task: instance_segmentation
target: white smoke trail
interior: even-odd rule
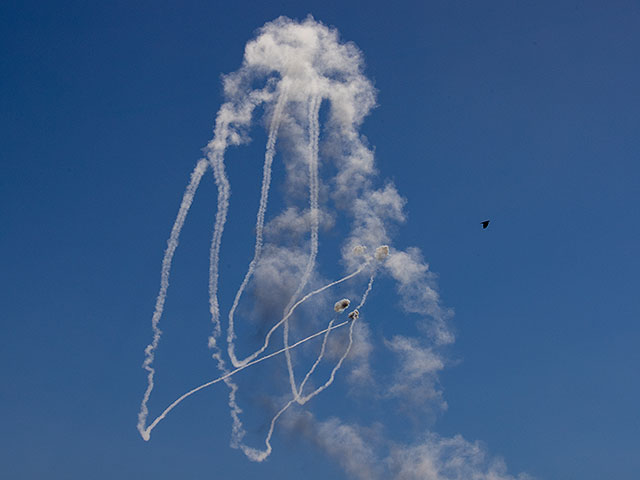
[[[305,376],[299,387],[296,388],[295,396],[295,400],[301,405],[306,403],[300,396],[303,390],[305,385],[311,376],[315,371],[317,367],[323,359],[326,348],[326,346],[330,331],[335,319],[332,319],[327,329],[322,343],[320,352],[314,363],[310,369]]]
[[[254,360],[246,364],[226,373],[215,379],[207,382],[199,386],[194,388],[182,395],[168,406],[159,416],[155,418],[149,426],[143,427],[140,432],[143,438],[147,441],[150,439],[150,435],[154,428],[176,407],[183,401],[197,392],[215,384],[225,380],[243,370],[295,348],[319,336],[325,334],[325,339],[328,332],[342,327],[351,322],[348,320],[335,325],[331,321],[328,327],[305,338],[291,345]]]
[[[280,416],[295,400],[298,395],[296,388],[294,395],[294,400],[291,401],[272,419],[269,431],[265,440],[266,450],[260,450],[244,445],[242,441],[245,434],[240,415],[242,411],[238,405],[236,399],[236,394],[239,388],[230,379],[223,359],[217,346],[213,358],[217,360],[219,369],[225,374],[224,381],[230,389],[228,405],[229,405],[233,423],[232,430],[232,438],[231,445],[237,448],[241,448],[247,457],[255,461],[263,461],[272,451],[270,441],[277,420]],[[354,277],[367,267],[368,261],[354,272],[340,279],[330,283],[307,294],[292,306],[284,317],[271,328],[265,337],[264,343],[262,347],[248,357],[250,362],[268,347],[270,338],[277,328],[288,320],[294,312],[296,308],[312,297],[330,288]],[[283,350],[286,354],[289,350],[287,345]]]
[[[276,104],[270,125],[263,170],[263,175],[259,208],[256,221],[256,239],[253,258],[250,263],[248,270],[237,292],[228,316],[228,330],[227,334],[228,350],[228,354],[234,367],[238,367],[249,362],[252,356],[250,356],[242,360],[238,360],[235,354],[235,345],[234,341],[236,337],[234,329],[234,315],[239,303],[241,297],[246,287],[254,272],[262,251],[263,241],[264,220],[268,202],[268,198],[270,186],[272,165],[275,152],[275,146],[279,127],[283,110],[287,100],[286,87],[283,86]]]
[[[234,424],[231,443],[239,447],[244,433],[239,416],[241,411],[236,402],[237,386],[232,382],[218,343],[222,331],[218,298],[219,259],[222,237],[227,217],[231,192],[224,164],[224,154],[228,146],[242,143],[244,139],[243,128],[250,125],[253,112],[260,103],[274,105],[265,156],[262,189],[256,223],[256,241],[253,260],[237,293],[230,311],[227,334],[229,358],[235,367],[249,364],[267,349],[272,335],[284,323],[284,346],[292,390],[295,396],[299,396],[289,349],[289,319],[298,306],[313,296],[358,274],[367,267],[368,261],[345,277],[315,290],[297,300],[309,281],[314,270],[318,249],[319,206],[318,201],[319,188],[318,167],[319,109],[324,97],[331,99],[333,121],[341,124],[347,141],[359,143],[352,126],[360,121],[372,103],[372,95],[366,93],[371,85],[361,76],[359,51],[338,44],[336,33],[310,19],[299,25],[280,19],[266,27],[256,41],[247,45],[244,65],[239,71],[225,78],[225,93],[229,99],[221,108],[217,116],[214,137],[207,147],[207,159],[212,168],[218,192],[218,204],[210,251],[209,282],[209,304],[213,328],[209,343],[224,379],[230,389],[229,404]],[[307,106],[309,193],[309,210],[311,222],[311,243],[307,264],[281,320],[273,325],[265,337],[263,346],[241,361],[235,355],[234,315],[241,297],[256,269],[263,247],[263,231],[276,141],[283,113],[289,104],[288,89],[293,93],[292,101]],[[147,349],[144,366],[148,373],[148,387],[144,395],[139,416],[138,428],[143,436],[148,412],[147,406],[153,387],[154,370],[152,364],[161,333],[158,327],[167,291],[170,265],[187,212],[206,166],[204,159],[198,164],[184,198],[165,254],[160,292],[152,320],[153,340]],[[252,90],[248,87],[254,77],[278,71],[281,79],[267,82],[264,88]],[[364,110],[339,110],[357,97]],[[295,111],[288,113],[295,123]],[[329,67],[324,71],[323,63]]]
[[[261,450],[253,448],[243,448],[244,453],[252,460],[259,462],[263,461],[272,453],[271,439],[274,432],[276,423],[283,413],[292,405],[296,402],[303,405],[323,391],[335,381],[335,375],[342,365],[349,353],[353,344],[353,329],[359,317],[355,317],[351,322],[349,330],[349,340],[347,348],[332,370],[329,379],[321,386],[305,397],[300,397],[304,385],[322,359],[324,354],[329,332],[337,327],[330,327],[334,320],[331,321],[328,328],[324,330],[325,335],[323,341],[320,353],[309,372],[306,376],[299,389],[297,387],[293,398],[286,403],[276,414],[271,420],[269,429],[265,441],[265,449]],[[366,290],[357,308],[362,308],[372,288],[375,269],[371,276]],[[285,354],[290,351],[291,347],[284,347]],[[313,335],[321,334],[323,332],[319,332]]]
[[[271,328],[266,335],[262,347],[261,347],[248,357],[247,358],[250,362],[267,349],[272,335],[284,322],[288,320],[298,307],[314,296],[330,288],[353,278],[362,272],[370,264],[367,262],[362,265],[355,271],[335,281],[325,285],[307,294],[295,303],[281,319],[275,324]]]
[[[224,154],[228,146],[241,143],[243,139],[238,131],[232,128],[232,123],[239,129],[249,124],[254,110],[259,104],[269,101],[272,96],[267,86],[265,89],[250,92],[242,99],[228,102],[222,105],[217,116],[214,137],[207,146],[207,158],[213,169],[215,181],[218,190],[217,209],[210,250],[209,279],[209,299],[211,320],[213,324],[213,332],[209,339],[210,347],[214,348],[221,333],[219,306],[217,295],[219,270],[219,260],[222,237],[227,216],[231,191],[230,184],[225,172],[224,161]]]
[[[232,121],[240,125],[250,122],[252,112],[259,103],[269,99],[269,95],[263,91],[250,92],[247,100],[237,106],[227,103],[221,108],[217,118],[214,139],[208,144],[208,158],[213,168],[218,194],[217,210],[210,252],[209,281],[209,298],[211,321],[213,325],[213,331],[209,339],[209,347],[213,350],[212,358],[216,360],[218,368],[223,374],[228,373],[225,362],[217,343],[221,330],[218,299],[217,298],[219,259],[222,236],[227,216],[230,194],[230,185],[225,173],[223,158],[229,137],[235,143],[240,143],[236,132],[229,132],[229,126]],[[236,399],[237,386],[226,376],[224,380],[229,389],[229,402],[230,412],[233,422],[232,444],[237,444],[241,441],[244,431],[239,417],[241,410],[237,404]],[[270,161],[268,156],[265,167],[266,187],[267,194],[270,177]],[[261,198],[262,217],[266,208],[265,189],[265,180],[263,180],[263,194]],[[275,141],[275,134],[270,136],[270,146],[272,152]]]
[[[262,462],[272,451],[271,441],[277,422],[292,404],[305,405],[332,384],[354,346],[354,330],[359,312],[371,291],[378,266],[394,279],[405,310],[421,316],[416,329],[429,334],[423,341],[431,354],[445,364],[437,349],[454,341],[447,323],[449,313],[440,304],[432,276],[417,249],[398,250],[387,247],[392,224],[404,221],[404,200],[390,183],[376,190],[374,155],[358,128],[375,104],[375,89],[363,73],[362,55],[354,44],[341,42],[335,29],[330,29],[310,18],[300,23],[282,17],[265,25],[246,46],[241,69],[224,77],[225,102],[217,114],[213,139],[207,144],[206,159],[198,162],[185,193],[163,259],[160,289],[152,319],[152,340],[145,350],[144,368],[147,372],[147,386],[141,403],[137,427],[143,439],[148,440],[153,429],[184,399],[211,385],[224,381],[229,389],[229,405],[232,422],[231,446],[242,450],[249,459]],[[209,305],[212,327],[209,344],[221,376],[187,392],[166,408],[150,425],[146,426],[155,372],[152,366],[161,335],[159,324],[168,288],[171,264],[181,230],[203,174],[210,164],[219,195],[209,255]],[[218,298],[220,254],[231,194],[230,183],[225,171],[224,156],[228,147],[247,142],[256,109],[263,105],[268,129],[253,257],[228,314],[228,328],[224,337]],[[245,445],[235,373],[284,352],[291,395],[273,417],[262,450]],[[372,275],[358,307],[349,314],[351,320],[336,325],[333,319],[326,328],[292,344],[293,316],[304,302],[336,285],[356,277],[365,270]],[[244,358],[237,358],[236,331],[240,303],[250,287],[255,287],[254,307],[280,320],[272,324],[259,348]],[[335,221],[344,236],[341,261],[349,274],[300,297],[312,281],[325,277],[318,267],[320,221],[324,225]],[[325,381],[308,394],[304,393],[325,356],[331,331],[350,323],[347,345]],[[287,193],[284,199],[287,214],[276,217],[277,221],[265,222],[277,143],[284,167]],[[320,351],[300,384],[296,383],[294,358],[291,349],[324,334]],[[326,120],[322,126],[323,167],[334,176],[319,181],[320,108],[324,101],[328,105]],[[390,351],[402,359],[403,352],[418,350],[421,342],[395,336]],[[283,348],[267,354],[274,332],[283,325]],[[404,366],[393,371],[392,386],[407,386]],[[437,372],[429,371],[425,389],[437,384]],[[360,336],[355,342],[371,351],[374,345]],[[302,205],[300,193],[309,190],[308,211]],[[227,349],[218,344],[221,338],[227,339]],[[327,195],[320,198],[320,187],[326,187]],[[316,319],[304,317],[305,326]],[[276,303],[278,315],[269,309]],[[226,368],[229,360],[235,369]],[[309,233],[309,240],[299,239]],[[272,304],[267,297],[277,298]]]
[[[359,317],[355,316],[351,322],[349,330],[349,340],[347,348],[333,369],[328,380],[321,386],[311,393],[303,397],[300,397],[302,393],[304,385],[312,372],[311,370],[301,384],[297,392],[296,399],[302,406],[330,386],[334,381],[336,373],[341,367],[344,361],[348,355],[353,345],[353,331],[356,323]],[[366,290],[360,302],[354,311],[358,311],[363,307],[372,288],[375,275],[375,270],[371,276]],[[327,332],[322,346],[321,353],[313,367],[314,370],[321,358],[324,353],[324,349],[330,330]]]
[[[292,304],[302,292],[309,280],[315,266],[315,263],[318,252],[318,232],[319,228],[318,211],[318,197],[319,193],[318,164],[319,120],[319,112],[322,99],[319,96],[311,97],[309,104],[309,113],[308,117],[309,131],[309,168],[310,202],[311,226],[311,246],[307,265],[297,289],[291,298],[284,312],[289,310]],[[293,394],[298,397],[298,390],[296,386],[295,375],[291,355],[288,349],[285,353],[291,389]],[[289,343],[289,324],[288,319],[284,323],[283,332],[285,348]]]
[[[228,380],[234,374],[248,367],[294,348],[324,333],[327,329],[318,332],[294,344],[281,349],[258,359],[253,358],[248,362],[238,367],[232,371],[228,370],[218,348],[215,344],[210,345],[215,351],[212,357],[218,361],[218,367],[223,373],[223,375],[214,380],[194,389],[181,397],[172,404],[157,418],[153,422],[149,427],[145,427],[148,414],[147,404],[153,387],[153,377],[154,369],[150,366],[153,360],[153,351],[157,346],[161,333],[157,326],[157,322],[153,324],[156,334],[153,338],[154,342],[148,346],[145,352],[149,352],[144,365],[149,372],[149,385],[143,399],[139,416],[138,429],[143,439],[149,440],[150,433],[158,422],[162,420],[168,413],[184,399],[202,389],[221,381],[225,381],[231,390],[230,406],[233,412],[240,413],[241,411],[235,402],[235,393],[238,387]],[[334,286],[342,283],[356,276],[364,270],[369,263],[365,263],[357,270],[352,273],[319,288],[307,294],[292,306],[287,313],[268,333],[263,346],[259,351],[261,354],[268,346],[270,337],[280,325],[293,314],[297,307],[314,296]],[[191,204],[197,185],[206,169],[206,163],[204,168],[197,178],[197,182],[193,182],[196,175],[192,175],[192,180],[185,194],[185,199],[189,196],[186,194],[190,192],[190,199],[186,208]],[[241,431],[242,425],[238,417],[234,417],[234,421],[239,423],[235,426]],[[182,227],[186,213],[182,216],[177,217],[181,220],[177,233]],[[346,325],[348,321],[342,323],[333,327],[329,326],[328,330],[334,329]],[[174,243],[169,242],[173,247],[171,253],[172,256],[178,241],[176,239]],[[168,273],[167,273],[166,287],[162,291],[166,298],[166,291],[168,287]],[[158,316],[160,319],[161,310]],[[170,258],[168,262],[170,265]]]
[[[161,284],[152,318],[152,325],[153,335],[152,342],[146,347],[143,367],[148,373],[147,380],[148,384],[142,399],[138,420],[137,428],[144,437],[144,427],[148,414],[148,402],[154,386],[154,380],[155,370],[152,365],[162,332],[159,328],[159,322],[162,315],[167,293],[172,260],[179,241],[179,236],[196,192],[202,177],[207,167],[206,160],[200,160],[192,172],[190,182],[186,189],[168,241],[162,264],[161,275]]]
[[[228,372],[226,365],[217,344],[217,340],[221,333],[219,306],[217,298],[219,259],[222,236],[227,216],[230,194],[230,185],[225,173],[223,157],[226,146],[226,139],[228,135],[228,121],[221,113],[225,111],[224,107],[218,115],[214,139],[209,145],[208,158],[213,168],[215,181],[218,191],[218,197],[216,217],[210,250],[209,267],[209,300],[211,321],[213,325],[213,330],[209,340],[209,347],[213,350],[212,358],[216,360],[218,368],[223,374]],[[230,390],[229,397],[229,407],[233,422],[233,432],[237,435],[242,435],[242,428],[239,418],[240,410],[235,401],[235,394],[238,388],[232,381],[225,378],[225,382]]]

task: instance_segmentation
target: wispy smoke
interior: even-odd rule
[[[304,406],[334,383],[343,365],[350,365],[345,379],[352,388],[370,389],[374,400],[393,402],[395,406],[425,404],[443,410],[446,406],[437,376],[446,364],[442,349],[455,340],[448,323],[451,312],[441,305],[434,277],[418,248],[399,249],[392,244],[394,226],[405,221],[405,200],[392,184],[378,181],[373,152],[358,129],[375,104],[375,89],[363,73],[363,56],[354,44],[342,42],[337,32],[310,17],[301,23],[282,17],[263,26],[246,46],[241,68],[223,78],[225,102],[217,113],[214,135],[193,172],[171,232],[162,265],[160,289],[152,319],[152,341],[146,349],[144,364],[148,382],[141,404],[137,427],[142,437],[148,441],[154,428],[180,403],[202,389],[224,381],[228,388],[228,404],[232,421],[231,446],[240,449],[250,460],[263,461],[272,453],[271,439],[280,420],[293,431],[303,431],[310,440],[339,462],[350,476],[358,478],[513,480],[499,461],[487,462],[483,449],[457,436],[448,440],[427,432],[420,442],[401,445],[385,439],[383,425],[360,426],[335,418],[317,421]],[[217,187],[218,201],[211,243],[209,274],[209,302],[212,330],[208,343],[221,375],[185,393],[147,425],[155,372],[152,366],[162,333],[159,327],[168,289],[171,265],[181,231],[200,182],[210,167]],[[260,122],[260,112],[267,131],[261,187],[258,195],[254,249],[223,324],[219,299],[219,263],[231,197],[231,185],[225,170],[226,149],[249,142],[251,128]],[[235,374],[279,355],[286,358],[286,372],[281,372],[287,389],[273,395],[277,404],[262,445],[248,445]],[[365,321],[376,322],[376,315],[367,309],[367,297],[375,294],[374,281],[380,274],[395,282],[402,310],[417,318],[415,331],[422,335],[397,334],[388,339],[378,338]],[[345,270],[339,279],[328,281],[325,268],[335,271],[341,265],[319,265],[321,237],[328,230],[341,241],[339,262]],[[282,212],[269,213],[273,164],[281,161],[286,173]],[[238,344],[247,316],[259,312],[267,332],[257,346],[247,341]],[[392,357],[393,370],[383,388],[371,360],[378,352]]]
[[[423,408],[445,410],[447,406],[444,400],[442,391],[439,386],[438,374],[444,367],[444,361],[432,347],[421,345],[418,339],[396,335],[391,340],[385,342],[387,347],[398,356],[396,369],[386,392],[386,396],[398,399],[405,406],[412,409]]]
[[[528,474],[520,474],[516,476],[508,474],[504,461],[499,458],[491,458],[484,447],[479,442],[469,442],[459,435],[447,439],[434,433],[428,433],[413,444],[401,444],[387,439],[379,426],[364,428],[357,425],[345,423],[335,417],[319,423],[309,414],[299,416],[290,426],[307,435],[328,455],[336,460],[352,478],[364,480],[392,479],[397,480],[534,480]]]

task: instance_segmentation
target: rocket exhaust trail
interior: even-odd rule
[[[210,253],[209,299],[213,331],[208,343],[213,350],[212,358],[216,360],[218,368],[223,374],[228,372],[221,350],[216,344],[221,332],[217,294],[219,256],[222,234],[226,220],[230,190],[229,184],[224,171],[224,165],[221,154],[212,156],[216,181],[219,190],[218,209]],[[234,313],[240,298],[248,282],[254,271],[262,249],[264,218],[266,210],[271,177],[271,166],[275,152],[275,144],[283,107],[286,103],[286,83],[281,88],[278,101],[275,107],[270,129],[265,156],[260,203],[256,224],[256,241],[254,255],[244,279],[237,293],[230,311],[227,338],[228,346],[227,350],[233,365],[237,368],[240,364],[234,354]],[[237,386],[227,376],[224,380],[229,389],[229,399],[228,403],[233,423],[232,430],[232,446],[245,447],[240,443],[245,433],[240,416],[241,410],[236,401]]]
[[[154,380],[155,370],[152,365],[162,332],[159,328],[159,322],[163,312],[169,281],[172,260],[179,241],[179,237],[201,179],[207,168],[207,162],[201,159],[192,172],[190,182],[185,191],[178,214],[171,231],[162,263],[161,276],[161,284],[152,318],[152,327],[153,335],[152,342],[146,347],[143,367],[148,373],[148,383],[141,404],[137,427],[141,434],[148,415],[148,409],[147,404],[154,386]]]
[[[332,319],[327,329],[323,339],[320,352],[316,360],[310,369],[305,376],[301,383],[299,388],[296,388],[295,396],[295,400],[300,404],[306,403],[300,397],[306,383],[314,372],[317,367],[323,358],[325,352],[327,340],[334,320]]]
[[[331,329],[327,329],[323,342],[320,354],[317,360],[301,384],[296,396],[296,400],[299,404],[303,405],[323,391],[333,383],[336,373],[339,370],[350,351],[353,343],[353,331],[358,318],[357,316],[351,319],[351,324],[349,328],[349,342],[345,351],[332,371],[329,378],[325,384],[318,388],[313,392],[303,397],[301,397],[305,384],[321,360],[324,353],[326,343]],[[371,276],[366,290],[360,302],[355,310],[359,310],[363,307],[372,288],[375,275],[375,270]]]
[[[231,445],[235,447],[241,448],[247,457],[254,461],[262,461],[270,454],[271,450],[270,439],[273,433],[276,421],[285,410],[296,400],[299,395],[294,383],[294,399],[289,402],[280,412],[273,417],[268,434],[265,440],[266,450],[262,451],[248,446],[241,442],[245,434],[240,416],[241,410],[237,404],[236,399],[237,385],[233,383],[229,376],[225,376],[224,381],[230,389],[229,396],[229,401],[230,413],[233,421]],[[358,274],[368,265],[371,260],[368,260],[358,269],[352,273],[340,279],[326,285],[309,293],[293,305],[288,312],[279,322],[275,324],[267,334],[265,340],[263,347],[247,358],[249,362],[265,350],[268,346],[270,338],[277,328],[285,322],[293,313],[298,306],[313,296],[329,288],[352,278]],[[216,350],[213,356],[217,361],[220,370],[226,374],[228,371],[222,358],[219,350],[216,346]],[[287,353],[289,350],[285,344],[284,352]],[[334,370],[330,383],[333,382]]]
[[[353,346],[355,325],[359,312],[371,290],[377,266],[389,255],[389,248],[383,245],[368,257],[364,250],[389,242],[388,222],[403,221],[401,208],[403,201],[392,185],[377,190],[373,187],[376,174],[373,152],[358,129],[375,104],[375,90],[364,74],[363,56],[356,46],[341,41],[337,31],[310,18],[300,23],[282,17],[261,27],[255,38],[246,44],[242,65],[238,70],[223,77],[225,101],[217,113],[213,138],[207,145],[205,158],[196,165],[184,195],[164,253],[160,286],[152,318],[152,340],[146,348],[143,366],[147,383],[140,407],[137,428],[144,439],[149,440],[153,428],[187,397],[215,383],[224,382],[229,389],[228,402],[232,423],[231,446],[242,450],[250,460],[262,461],[272,452],[271,439],[278,419],[294,402],[303,405],[331,385]],[[148,403],[154,387],[154,358],[162,333],[159,326],[169,285],[169,274],[180,234],[202,177],[210,165],[217,190],[217,205],[209,253],[209,305],[211,328],[209,347],[219,370],[219,377],[189,391],[173,402],[148,426]],[[264,112],[268,129],[256,221],[256,236],[252,260],[232,300],[224,337],[218,296],[222,239],[230,208],[231,188],[225,169],[226,148],[250,142],[256,111]],[[244,444],[245,432],[237,399],[238,387],[233,376],[244,369],[283,353],[286,359],[288,382],[292,394],[271,420],[263,451]],[[246,357],[236,355],[241,345],[236,338],[238,307],[249,285],[255,282],[268,295],[272,294],[271,279],[256,275],[264,263],[273,269],[272,276],[285,275],[293,264],[299,273],[290,298],[284,298],[286,306],[264,337],[260,347]],[[366,270],[372,276],[358,308],[348,314],[350,320],[337,324],[335,317],[324,330],[293,343],[291,319],[302,303],[332,287],[355,277]],[[320,186],[326,187],[326,203],[336,209],[326,211],[330,220],[336,220],[337,234],[344,237],[342,260],[350,273],[339,279],[305,294],[316,272],[319,255]],[[287,185],[283,204],[287,208],[269,224],[273,229],[273,248],[267,248],[265,241],[266,214],[268,206],[277,144]],[[331,370],[327,380],[316,389],[309,388],[328,352],[331,331],[349,324],[348,344]],[[319,177],[320,110],[325,100],[328,108],[322,131],[327,137],[327,171],[331,176],[325,181]],[[291,353],[292,349],[322,334],[322,347],[313,354],[305,348],[304,357],[312,362],[308,370],[294,363],[301,352]],[[283,348],[267,355],[273,334],[283,325]],[[308,201],[301,197],[308,185]]]
[[[228,350],[228,354],[234,367],[238,367],[250,360],[251,356],[239,361],[235,354],[235,345],[234,341],[236,337],[234,330],[234,315],[239,303],[241,297],[248,283],[254,272],[262,251],[263,243],[263,239],[264,219],[267,207],[271,178],[272,163],[275,153],[275,147],[278,131],[280,124],[282,112],[287,100],[287,93],[286,86],[283,86],[276,105],[274,111],[270,126],[268,139],[266,148],[260,201],[256,221],[256,239],[253,258],[250,263],[248,270],[237,292],[232,306],[228,316],[229,321],[227,334]]]
[[[230,185],[225,173],[224,162],[224,153],[227,147],[227,138],[229,134],[229,122],[223,118],[222,113],[226,104],[220,109],[216,123],[214,138],[208,145],[207,158],[213,170],[216,186],[218,190],[217,209],[210,250],[209,281],[209,300],[211,320],[213,324],[213,333],[210,338],[215,340],[221,333],[219,317],[219,307],[217,298],[219,254],[221,242],[228,211],[230,194]]]
[[[301,391],[310,374],[308,374],[300,388],[294,393],[294,397],[286,403],[276,415],[271,420],[269,430],[265,439],[265,450],[260,450],[252,448],[248,448],[242,449],[250,460],[261,462],[270,455],[272,448],[270,441],[274,431],[276,422],[283,413],[295,402],[302,405],[309,401],[320,393],[333,383],[336,374],[342,365],[349,353],[353,344],[353,330],[358,318],[356,317],[340,325],[351,322],[349,330],[349,343],[342,356],[332,370],[330,377],[323,385],[305,397],[300,398]],[[328,336],[332,328],[330,327],[321,332],[319,332],[315,335],[325,333],[322,346],[321,351],[312,369],[313,370],[320,362],[324,353]],[[357,308],[362,308],[372,288],[375,273],[375,269],[371,276],[366,290]]]
[[[213,355],[218,362],[218,367],[225,373],[219,378],[195,388],[178,399],[167,408],[149,427],[145,428],[148,411],[147,405],[153,385],[152,366],[150,373],[150,386],[145,394],[139,415],[138,429],[143,439],[149,440],[150,433],[158,422],[165,418],[168,413],[184,399],[202,389],[219,382],[224,381],[231,390],[229,403],[232,410],[235,432],[242,432],[242,422],[239,418],[240,409],[235,402],[235,394],[238,387],[229,380],[234,374],[250,366],[282,353],[326,332],[326,329],[298,342],[259,359],[255,359],[256,355],[248,362],[232,371],[228,370],[217,346]],[[286,316],[273,326],[266,336],[264,346],[257,352],[262,353],[268,346],[270,337],[273,333],[295,310],[301,304],[313,296],[358,275],[370,262],[366,262],[354,272],[309,293],[293,305]],[[345,325],[352,320],[348,320],[330,329],[334,329]],[[199,182],[204,169],[198,178]],[[192,179],[190,186],[194,183]],[[238,433],[241,437],[242,433]]]
[[[184,400],[197,392],[226,379],[247,368],[262,362],[266,360],[281,354],[288,350],[293,349],[319,336],[327,333],[332,330],[340,328],[352,322],[352,320],[348,320],[335,325],[330,325],[325,329],[315,333],[287,347],[281,349],[272,353],[256,359],[229,372],[215,379],[198,386],[182,395],[171,404],[146,428],[139,429],[142,438],[148,441],[150,438],[150,433],[156,426],[162,420],[177,406]]]
[[[291,306],[302,292],[306,286],[315,266],[316,259],[318,252],[318,232],[319,228],[318,209],[318,196],[319,192],[318,167],[319,113],[322,98],[318,95],[311,97],[309,104],[308,122],[309,126],[309,178],[311,229],[311,246],[307,266],[296,291],[291,298],[284,312],[289,310]],[[290,352],[288,349],[285,353],[291,391],[298,398],[298,389],[296,385],[294,369]],[[289,346],[289,324],[288,319],[284,322],[283,333],[285,347]]]
[[[364,262],[358,269],[342,278],[321,287],[307,294],[299,300],[292,306],[284,317],[274,325],[271,328],[265,337],[263,346],[244,360],[248,363],[257,357],[267,349],[272,335],[293,313],[300,305],[310,298],[328,289],[329,288],[344,282],[358,275],[368,266],[369,262]]]

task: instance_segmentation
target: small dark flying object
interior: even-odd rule
[[[488,220],[481,222],[483,230],[484,228],[485,230],[488,226],[490,222],[491,221]]]

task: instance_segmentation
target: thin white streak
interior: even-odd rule
[[[244,278],[237,292],[232,306],[228,316],[229,321],[227,334],[228,350],[228,354],[232,363],[236,367],[240,366],[251,360],[251,356],[239,361],[235,354],[235,345],[234,341],[236,337],[234,329],[234,315],[239,303],[241,297],[246,287],[254,272],[261,255],[263,244],[263,239],[264,219],[267,207],[271,178],[271,173],[278,131],[280,125],[283,109],[286,104],[287,96],[287,92],[286,85],[282,87],[278,100],[276,104],[270,125],[263,169],[263,175],[260,201],[256,221],[256,240],[254,250],[254,254]]]
[[[298,402],[302,405],[306,403],[327,388],[333,383],[336,374],[342,365],[349,353],[353,344],[353,330],[358,318],[358,316],[352,320],[349,330],[349,340],[347,348],[332,371],[328,380],[321,386],[311,393],[306,396],[299,398],[301,394],[304,386],[304,381],[298,392]],[[375,275],[375,270],[371,276],[366,290],[357,308],[358,310],[363,307],[372,288]],[[325,337],[325,343],[328,336],[329,331]],[[321,356],[324,352],[324,347],[321,352]]]
[[[309,256],[305,271],[300,281],[298,288],[291,298],[285,310],[285,312],[291,308],[291,304],[295,301],[305,288],[310,278],[314,268],[318,252],[318,233],[319,227],[318,204],[319,187],[318,172],[318,152],[319,130],[319,111],[322,100],[320,96],[313,96],[309,102],[308,118],[309,128],[309,175],[310,197],[311,231],[311,243]],[[291,391],[297,398],[299,389],[296,385],[294,369],[290,352],[287,350],[285,353]],[[289,322],[286,320],[283,328],[284,344],[286,348],[289,343]]]
[[[154,386],[154,378],[155,370],[152,365],[162,332],[159,328],[159,324],[163,311],[169,284],[170,271],[173,257],[179,242],[179,237],[192,202],[202,177],[207,167],[207,162],[202,158],[192,172],[190,182],[185,190],[178,214],[171,231],[161,268],[161,283],[152,319],[153,341],[145,348],[145,359],[142,366],[148,373],[148,384],[143,397],[138,417],[137,427],[144,439],[144,427],[148,414],[147,404]]]
[[[349,330],[349,342],[345,351],[332,371],[329,378],[326,383],[307,396],[300,398],[301,391],[309,376],[306,377],[301,386],[300,391],[296,391],[293,398],[286,403],[271,420],[269,430],[265,440],[265,450],[243,447],[243,451],[247,457],[254,461],[261,462],[269,456],[272,450],[270,441],[274,431],[276,422],[283,413],[295,402],[303,405],[324,390],[333,383],[336,374],[342,365],[349,353],[353,343],[353,330],[358,318],[354,318],[351,322]],[[344,322],[335,327],[331,328],[331,326],[321,332],[316,333],[315,335],[325,333],[320,354],[317,359],[312,368],[313,371],[321,360],[324,353],[327,339],[330,331],[346,323]],[[366,300],[372,288],[374,278],[375,270],[372,274],[367,288],[358,307],[361,308]],[[291,347],[285,347],[284,352],[288,351]]]
[[[348,320],[336,325],[330,325],[325,329],[315,333],[287,347],[254,360],[227,373],[217,378],[192,389],[181,396],[168,406],[147,428],[140,432],[143,438],[148,441],[150,437],[150,433],[156,426],[162,420],[177,406],[184,400],[195,393],[219,382],[225,380],[239,372],[251,366],[255,365],[280,354],[286,351],[297,347],[312,339],[348,324],[350,321]]]

